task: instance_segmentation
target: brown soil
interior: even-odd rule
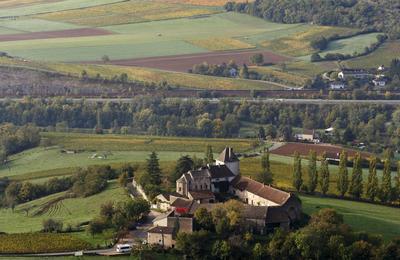
[[[294,152],[299,152],[301,156],[307,156],[311,150],[315,151],[319,157],[325,152],[327,153],[328,157],[336,159],[339,158],[339,154],[344,150],[346,151],[349,157],[354,157],[358,151],[349,149],[338,146],[325,144],[317,144],[295,143],[288,143],[270,152],[278,155],[289,156],[293,156]],[[370,154],[365,152],[361,152],[361,156],[366,159],[370,157]]]

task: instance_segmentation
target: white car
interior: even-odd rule
[[[131,252],[132,248],[132,245],[126,244],[118,244],[116,248],[116,251],[120,253],[127,253]]]

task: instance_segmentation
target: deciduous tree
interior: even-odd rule
[[[317,165],[316,167],[317,156],[315,151],[310,151],[309,155],[308,172],[308,178],[309,176],[308,184],[308,188],[311,193],[314,193],[316,188],[317,188],[318,180]]]
[[[369,168],[369,173],[367,182],[366,187],[366,196],[373,202],[378,195],[379,191],[379,186],[377,172],[376,167],[377,161],[376,157],[372,157],[371,159],[370,157]]]

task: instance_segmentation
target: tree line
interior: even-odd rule
[[[353,166],[351,176],[348,170],[348,156],[346,151],[342,151],[340,154],[339,167],[336,182],[336,187],[341,199],[347,194],[357,200],[364,198],[372,202],[379,201],[383,203],[388,203],[396,205],[400,204],[400,160],[396,165],[397,170],[393,179],[392,175],[392,159],[389,157],[383,160],[384,163],[381,181],[379,181],[377,170],[378,159],[375,157],[369,158],[369,171],[367,181],[363,180],[363,176],[362,159],[360,153],[356,154],[353,160]],[[308,182],[304,183],[302,164],[302,160],[299,153],[295,151],[293,166],[293,187],[298,191],[302,191],[314,194],[318,187],[323,195],[326,195],[329,190],[330,176],[330,172],[326,152],[322,156],[319,168],[317,170],[317,155],[315,151],[310,151],[308,158],[308,165],[305,171],[308,178]]]
[[[68,131],[73,128],[84,128],[95,129],[100,128],[112,133],[125,134],[136,133],[166,136],[234,137],[248,137],[239,134],[243,123],[263,124],[268,136],[292,140],[294,134],[293,128],[314,129],[325,129],[329,127],[334,127],[334,132],[332,136],[322,135],[323,141],[335,143],[350,144],[355,139],[366,144],[376,152],[381,152],[381,146],[390,147],[394,150],[400,150],[400,139],[398,133],[400,126],[400,109],[394,106],[366,104],[334,105],[274,104],[259,104],[243,101],[239,103],[228,99],[222,99],[217,103],[201,100],[164,99],[156,97],[139,96],[132,99],[132,103],[109,102],[98,104],[86,102],[74,102],[63,99],[31,100],[24,102],[9,101],[0,103],[0,123],[8,122],[17,125],[33,124],[47,131]]]
[[[322,25],[343,26],[360,28],[363,30],[372,30],[381,31],[387,33],[391,38],[396,39],[400,37],[400,25],[398,22],[398,0],[392,0],[373,1],[363,0],[347,0],[335,1],[313,0],[258,0],[253,2],[237,3],[230,1],[225,6],[225,10],[247,13],[270,21],[282,23],[312,23]]]
[[[16,126],[11,123],[7,123],[3,124],[0,124],[0,165],[4,164],[7,160],[8,156],[39,145],[40,141],[39,129],[31,124],[27,124],[22,126]]]

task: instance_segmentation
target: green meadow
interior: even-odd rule
[[[31,5],[23,6],[19,6],[12,8],[3,8],[0,12],[0,17],[21,16],[33,15],[37,14],[53,12],[65,10],[77,9],[101,5],[114,3],[124,1],[122,0],[65,0],[63,1],[56,1]]]
[[[308,196],[300,196],[304,212],[311,214],[323,208],[332,208],[344,216],[344,221],[357,231],[364,231],[379,235],[382,235],[385,240],[389,240],[400,235],[400,209],[366,203],[357,202],[334,199],[326,198],[320,198]]]
[[[55,194],[45,197],[26,203],[18,205],[13,212],[12,209],[0,209],[0,231],[8,233],[15,233],[32,232],[41,230],[43,221],[47,219],[51,218],[63,221],[64,225],[70,225],[75,226],[87,221],[98,215],[101,205],[108,201],[118,202],[127,200],[129,197],[125,190],[115,182],[110,182],[106,190],[98,194],[84,198],[77,198],[65,199],[53,205],[51,201],[65,194],[64,192]],[[38,215],[37,212],[50,204],[51,205],[48,211]]]

